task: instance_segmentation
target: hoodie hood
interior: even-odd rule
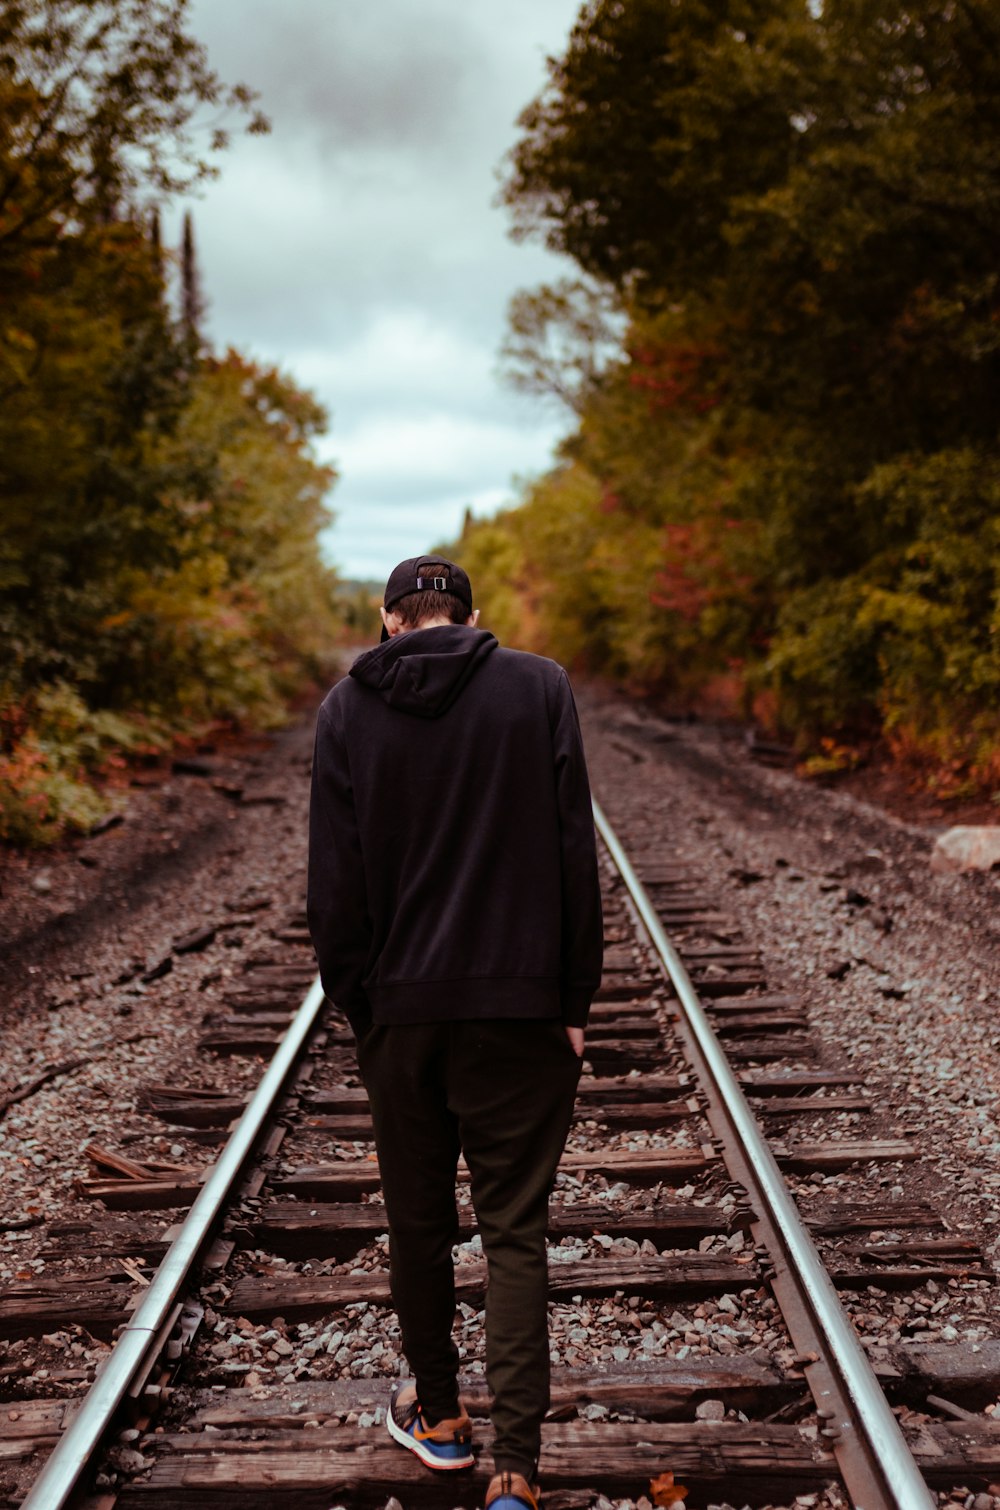
[[[464,625],[442,625],[408,631],[365,653],[351,666],[350,675],[360,684],[373,690],[391,707],[418,717],[435,718],[447,711],[458,698],[466,684],[499,643],[493,634]]]

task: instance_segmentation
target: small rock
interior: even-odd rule
[[[695,1410],[696,1419],[707,1421],[724,1421],[726,1414],[726,1408],[723,1401],[716,1399],[709,1399],[699,1403]]]
[[[988,870],[1000,864],[1000,825],[994,826],[955,826],[939,836],[935,843],[930,862],[930,869],[936,873],[958,873],[974,870]]]
[[[52,892],[52,883],[51,876],[46,872],[39,872],[33,879],[31,883],[32,888],[38,895],[46,895]]]
[[[114,1448],[109,1454],[109,1458],[118,1470],[127,1474],[135,1474],[144,1470],[149,1464],[145,1457],[137,1450],[128,1447]]]

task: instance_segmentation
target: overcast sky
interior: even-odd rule
[[[396,561],[457,534],[466,505],[483,515],[513,497],[512,478],[542,471],[567,420],[559,412],[505,389],[494,375],[507,302],[514,289],[555,279],[570,269],[537,247],[515,246],[507,236],[508,215],[494,206],[497,164],[516,138],[515,117],[545,82],[545,54],[563,52],[580,0],[368,0],[363,6],[339,0],[193,0],[192,27],[226,82],[244,81],[258,89],[274,127],[270,137],[235,138],[220,179],[192,204],[212,340],[280,365],[316,394],[332,416],[322,450],[342,474],[331,499],[336,515],[328,552],[345,576],[384,577]]]

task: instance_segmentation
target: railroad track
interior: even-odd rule
[[[699,878],[628,835],[635,872],[602,816],[607,966],[590,1025],[577,1117],[553,1197],[550,1237],[554,1368],[552,1417],[545,1429],[542,1472],[552,1510],[650,1494],[651,1481],[683,1483],[688,1505],[790,1505],[802,1494],[821,1504],[919,1510],[943,1491],[956,1505],[1000,1482],[1000,1426],[979,1412],[1000,1393],[1000,1343],[904,1345],[864,1355],[837,1301],[875,1306],[906,1293],[930,1312],[995,1280],[974,1243],[952,1236],[943,1215],[905,1192],[916,1149],[904,1141],[864,1135],[872,1104],[850,1071],[822,1062],[799,1003],[769,991],[757,954]],[[440,1482],[390,1443],[380,1423],[396,1361],[378,1177],[350,1035],[311,986],[289,1029],[290,1010],[312,972],[302,921],[291,916],[280,932],[281,961],[259,960],[228,993],[227,1015],[202,1036],[202,1051],[221,1064],[278,1051],[254,1099],[177,1084],[147,1086],[149,1115],[220,1152],[206,1180],[197,1170],[150,1169],[105,1150],[106,1173],[80,1188],[105,1216],[50,1236],[49,1251],[81,1266],[59,1280],[16,1287],[0,1300],[0,1331],[9,1338],[71,1328],[119,1342],[85,1401],[10,1399],[0,1411],[0,1462],[33,1465],[61,1437],[23,1504],[33,1510],[76,1503],[129,1510],[295,1506],[442,1505]],[[473,1415],[486,1413],[481,1310],[485,1279],[471,1208],[463,1194],[457,1286],[466,1369],[462,1389]],[[888,1180],[891,1194],[855,1201],[823,1200],[823,1180],[851,1168]],[[448,1505],[478,1505],[485,1473],[448,1481]],[[769,1149],[753,1148],[754,1119],[768,1134]],[[161,1213],[190,1212],[165,1232]]]

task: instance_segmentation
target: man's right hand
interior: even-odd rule
[[[565,1031],[570,1043],[578,1057],[582,1057],[584,1052],[585,1032],[583,1028],[572,1026],[566,1026]]]

